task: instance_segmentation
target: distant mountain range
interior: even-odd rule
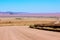
[[[26,17],[24,16],[30,17],[34,16],[35,17],[46,16],[58,17],[60,17],[60,13],[33,13],[21,12],[0,12],[0,17],[4,17],[7,16],[5,17],[12,16],[22,16]]]

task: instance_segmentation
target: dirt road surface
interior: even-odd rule
[[[7,27],[0,27],[0,40],[60,40],[60,32],[54,32],[50,31],[40,30],[28,28],[28,25],[27,27],[23,26],[9,26],[11,27],[5,26]]]

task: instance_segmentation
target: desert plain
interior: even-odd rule
[[[8,26],[8,25],[12,26],[16,25],[17,26],[28,26],[34,24],[43,24],[41,23],[47,24],[55,21],[59,21],[55,18],[37,18],[31,17],[33,18],[29,17],[31,18],[27,17],[0,17],[0,26],[6,26],[4,25]]]
[[[42,23],[47,24],[58,21],[58,19],[56,18],[46,18],[42,17],[44,18],[38,17],[0,17],[0,40],[60,40],[60,32],[56,32],[52,31],[41,30],[29,28],[29,25],[38,24],[44,24]]]

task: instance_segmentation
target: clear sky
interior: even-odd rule
[[[27,12],[40,13],[53,12],[60,12],[60,0],[0,0],[0,12],[5,12],[9,11],[14,12]]]

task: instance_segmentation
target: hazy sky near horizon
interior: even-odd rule
[[[27,12],[40,13],[49,13],[52,12],[50,13],[55,12],[53,13],[57,12],[60,12],[60,0],[0,0],[0,12],[9,12],[7,11],[14,12]]]

